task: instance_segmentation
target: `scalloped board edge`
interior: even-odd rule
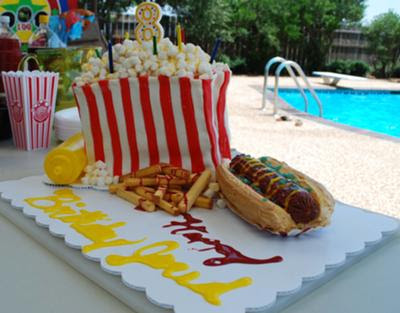
[[[6,200],[1,200],[0,203],[5,204],[0,207],[0,213],[55,255],[64,261],[86,277],[106,290],[138,313],[153,313],[172,312],[172,310],[163,309],[156,305],[151,303],[144,293],[126,287],[120,277],[111,275],[103,271],[100,266],[93,266],[93,262],[83,257],[79,250],[72,249],[65,245],[63,239],[58,238],[51,235],[46,228],[38,227],[34,220],[28,218],[18,209],[14,209],[10,204],[6,204]],[[382,239],[374,243],[368,244],[364,250],[358,254],[347,255],[345,263],[339,267],[327,268],[323,277],[309,281],[303,280],[302,287],[294,293],[287,295],[279,295],[274,303],[263,310],[266,313],[275,313],[284,309],[329,281],[345,270],[380,248],[394,238],[399,229],[397,228],[395,231],[383,233]],[[346,206],[343,202],[338,205]]]

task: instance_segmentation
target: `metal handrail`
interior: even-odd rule
[[[265,72],[264,79],[263,93],[262,108],[260,109],[265,110],[266,106],[266,94],[267,90],[268,82],[269,71],[271,66],[276,63],[280,63],[285,61],[287,60],[283,58],[278,56],[269,60],[266,64],[264,74]]]
[[[305,103],[305,112],[308,112],[308,99],[305,93],[303,88],[300,84],[296,75],[293,70],[294,67],[298,75],[302,78],[314,99],[317,103],[319,107],[319,116],[322,117],[323,113],[323,107],[321,102],[307,78],[304,73],[299,64],[293,61],[289,61],[281,57],[274,57],[268,61],[265,68],[265,72],[263,94],[262,110],[265,110],[266,104],[266,95],[268,83],[268,76],[270,68],[273,64],[280,62],[281,63],[275,72],[274,100],[273,102],[274,104],[273,114],[277,114],[278,99],[279,77],[282,70],[286,68],[289,74],[293,79],[303,98]]]
[[[264,84],[263,91],[263,95],[262,110],[266,110],[266,97],[268,82],[269,71],[272,65],[276,63],[282,63],[287,61],[287,60],[281,57],[275,57],[271,59],[270,59],[266,65],[265,70]],[[308,99],[304,92],[303,88],[302,87],[298,81],[296,76],[291,67],[288,67],[287,69],[290,75],[294,80],[304,100],[305,104],[305,109],[307,113],[308,110]],[[274,108],[274,114],[276,114],[276,105]]]
[[[302,78],[311,94],[314,99],[317,103],[319,107],[319,116],[322,117],[323,115],[323,107],[321,102],[310,83],[309,82],[305,74],[299,64],[293,61],[286,61],[282,63],[281,63],[277,69],[275,73],[275,77],[274,100],[274,113],[276,113],[278,97],[279,80],[279,76],[282,70],[285,68],[289,71],[289,75],[292,70],[293,67]],[[306,113],[308,110],[308,101],[306,104]],[[302,91],[302,89],[299,90]]]

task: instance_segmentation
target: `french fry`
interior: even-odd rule
[[[171,195],[173,195],[167,192],[164,196],[163,200],[168,201],[166,202],[171,202]]]
[[[134,187],[133,190],[134,192],[143,197],[149,200],[153,195],[155,191],[154,189],[149,189],[148,187],[144,187],[140,186],[138,187]]]
[[[172,193],[170,199],[171,197],[171,201],[176,204],[180,202],[184,197],[184,193]]]
[[[162,209],[167,212],[173,215],[178,215],[179,213],[179,209],[168,202],[162,199],[161,199],[157,205]],[[150,193],[145,191],[146,190],[140,187],[137,187],[136,191],[138,192],[139,196],[151,202],[153,199],[153,194]]]
[[[196,181],[200,176],[200,174],[198,173],[193,173],[195,174],[191,174],[189,182],[190,184],[194,184]]]
[[[160,203],[158,205],[160,208],[169,213],[175,216],[178,215],[179,215],[180,211],[177,207],[170,203],[164,200],[160,200]]]
[[[211,177],[211,172],[208,168],[206,170],[202,172],[198,179],[196,181],[192,186],[189,191],[185,194],[184,199],[181,200],[178,206],[179,210],[183,213],[188,212],[191,208],[199,196],[209,184]]]
[[[162,166],[159,164],[158,164],[136,171],[133,175],[133,177],[140,178],[156,175],[161,173],[162,171]]]
[[[175,185],[181,185],[179,186],[185,185],[188,183],[187,180],[180,178],[172,176],[157,176],[156,178],[158,181],[158,185],[166,186]]]
[[[125,180],[125,182],[126,186],[130,187],[145,186],[158,186],[162,185],[166,186],[175,185],[183,185],[187,184],[187,181],[180,178],[173,178],[171,179],[163,176],[161,177],[157,176],[159,177],[153,178],[129,178]]]
[[[144,209],[144,210],[148,212],[152,212],[156,211],[156,207],[155,204],[148,200],[144,200],[146,201],[141,202],[140,207]]]
[[[138,206],[142,207],[145,211],[152,212],[156,210],[155,204],[147,200],[134,192],[130,191],[127,191],[119,188],[116,191],[117,196],[137,206]]]
[[[174,190],[183,192],[182,191],[182,185],[169,185],[168,188],[169,186],[168,190]]]
[[[113,184],[109,185],[109,192],[113,194],[117,193],[117,190],[120,189],[124,190],[126,189],[126,185],[124,183],[121,183],[117,184]]]
[[[120,177],[119,181],[122,182],[123,182],[127,179],[129,178],[133,178],[133,174],[131,173],[132,174],[128,174],[120,176]]]
[[[153,202],[156,202],[154,203],[159,204],[160,200],[162,200],[166,194],[167,188],[168,187],[160,186],[153,195],[152,200],[153,198]]]
[[[190,172],[187,170],[177,167],[169,166],[167,165],[162,167],[162,172],[167,175],[171,175],[188,180],[190,177]]]
[[[199,196],[195,202],[194,205],[196,207],[207,209],[212,209],[213,205],[213,200],[210,198],[205,197],[201,196]]]
[[[120,177],[120,184],[109,185],[109,191],[114,194],[150,212],[155,211],[157,207],[173,215],[177,215],[189,211],[193,205],[200,208],[211,209],[213,205],[212,196],[219,191],[219,187],[217,183],[210,183],[211,177],[211,170],[206,170],[201,173],[191,174],[190,171],[168,164],[162,163],[139,170],[135,173],[124,175]],[[207,190],[203,195],[200,194]]]

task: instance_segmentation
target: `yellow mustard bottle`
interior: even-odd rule
[[[77,182],[87,164],[87,159],[84,146],[84,141],[82,133],[77,133],[68,139],[63,143],[49,152],[45,158],[44,167],[45,172],[50,179],[52,181],[57,184],[71,184]]]

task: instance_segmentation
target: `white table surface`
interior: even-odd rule
[[[98,313],[133,313],[131,309],[52,254],[7,220],[0,215],[0,312],[15,313],[69,313],[73,312]],[[281,312],[282,313],[336,313],[341,312],[362,313],[400,313],[400,234],[380,249],[345,271],[323,286]],[[0,145],[0,180],[6,180],[15,179],[42,173],[42,161],[46,151],[34,152],[23,152],[15,150],[12,146],[10,141],[2,141]],[[9,205],[0,200],[0,206]]]

